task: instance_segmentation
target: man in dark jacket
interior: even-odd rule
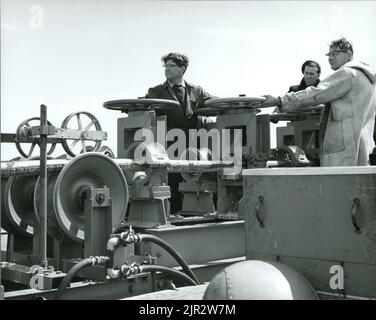
[[[162,57],[163,65],[165,69],[165,73],[166,81],[162,84],[149,88],[145,98],[149,98],[174,100],[180,103],[179,107],[173,109],[159,110],[155,111],[157,115],[163,114],[167,116],[167,130],[178,128],[184,130],[187,140],[188,147],[188,130],[204,128],[208,122],[208,118],[195,115],[194,111],[203,106],[204,101],[213,97],[199,86],[186,82],[183,78],[189,63],[188,57],[179,53],[170,53]],[[168,180],[171,190],[171,212],[176,213],[180,211],[182,206],[182,200],[178,188],[179,184],[182,180],[180,173],[169,173]]]
[[[299,85],[294,85],[290,87],[288,92],[295,92],[306,89],[307,87],[312,86],[316,87],[320,81],[319,76],[320,78],[321,69],[320,65],[316,62],[312,60],[308,60],[303,63],[303,64],[301,69],[304,76]]]
[[[149,89],[145,97],[150,98],[173,100],[179,102],[180,106],[175,109],[169,109],[157,112],[167,115],[167,129],[177,128],[184,129],[198,129],[203,127],[206,122],[206,118],[195,115],[194,111],[203,106],[203,102],[208,99],[212,98],[212,96],[206,92],[199,86],[190,83],[184,80],[183,78],[189,63],[188,57],[182,54],[176,53],[169,53],[161,59],[164,64],[166,80],[163,84],[158,85]]]

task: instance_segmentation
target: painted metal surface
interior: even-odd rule
[[[143,232],[155,235],[161,238],[173,246],[177,252],[181,254],[188,264],[195,264],[228,258],[241,257],[245,255],[245,244],[244,221],[230,221],[228,222],[219,222],[198,224],[194,225],[178,226],[173,226],[164,228],[143,230]],[[156,256],[156,264],[168,266],[177,266],[176,261],[163,249],[153,244],[148,243],[138,248],[140,254]]]
[[[268,259],[284,261],[303,273],[318,290],[330,290],[331,266],[338,266],[343,268],[346,280],[345,293],[371,297],[376,297],[376,285],[366,285],[364,278],[371,283],[376,283],[375,273],[376,261],[376,167],[335,167],[333,168],[288,168],[243,170],[244,195],[238,210],[244,213],[246,224],[246,250],[248,259],[260,258],[260,255]]]

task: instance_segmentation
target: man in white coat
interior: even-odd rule
[[[325,104],[320,123],[320,166],[363,166],[369,164],[369,156],[375,145],[373,138],[375,118],[376,98],[375,86],[376,74],[368,65],[362,62],[353,61],[353,48],[348,40],[342,38],[331,42],[327,56],[331,67],[335,72],[319,83],[316,88],[312,86],[300,91],[288,93],[283,96],[277,97],[265,95],[267,99],[262,106],[278,106],[280,111],[287,112],[320,104]]]

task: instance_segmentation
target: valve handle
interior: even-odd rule
[[[28,136],[29,132],[29,130],[31,127],[40,125],[40,118],[38,117],[33,117],[23,121],[17,128],[16,133],[15,144],[18,151],[25,159],[30,158],[32,155],[36,145],[40,146],[39,145],[39,141],[38,140],[31,143],[31,145],[27,152],[26,150],[25,152],[25,144],[28,142],[23,142],[26,137]],[[47,155],[51,155],[55,149],[56,145],[56,143],[51,143],[51,145],[48,151],[47,150]],[[51,122],[47,121],[48,126],[52,126]],[[33,121],[35,123],[32,125]]]
[[[265,226],[264,222],[261,217],[260,212],[261,214],[261,208],[264,198],[262,195],[260,195],[258,201],[256,205],[256,210],[255,208],[256,213],[256,217],[260,225],[260,227],[264,228]]]
[[[352,207],[351,213],[351,217],[352,223],[355,229],[355,232],[358,234],[362,233],[361,232],[361,230],[358,224],[356,217],[357,210],[360,204],[360,199],[356,197],[354,197]]]
[[[87,136],[86,132],[94,125],[96,131],[101,131],[101,126],[99,122],[95,117],[95,116],[88,112],[81,111],[72,113],[66,117],[62,123],[61,128],[63,129],[67,129],[69,125],[74,125],[72,119],[76,118],[78,128],[69,128],[72,129],[83,131],[82,139],[74,139],[72,143],[68,144],[68,140],[72,140],[73,139],[63,139],[61,143],[64,149],[70,156],[74,157],[79,154],[94,151],[98,151],[101,145],[102,141],[94,140],[86,140]],[[87,117],[91,121],[83,127],[83,116]],[[90,141],[95,142],[93,146],[86,143]],[[80,146],[76,145],[80,142]]]

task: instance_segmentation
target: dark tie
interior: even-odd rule
[[[175,85],[174,84],[173,89],[178,99],[180,104],[185,108],[185,88],[181,85]]]

